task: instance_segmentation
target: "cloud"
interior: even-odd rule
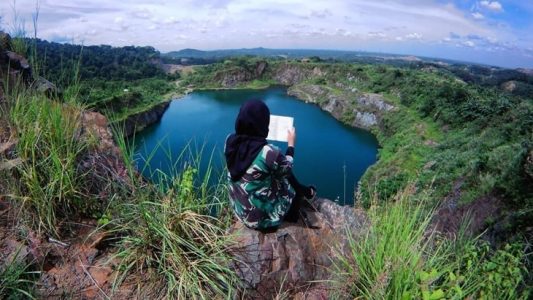
[[[500,2],[496,1],[480,1],[479,3],[481,7],[496,12],[503,12],[503,8]]]
[[[472,41],[469,40],[467,41],[462,42],[462,45],[469,47],[474,47],[477,45]]]
[[[331,11],[328,9],[323,9],[325,10],[317,11],[311,11],[310,15],[311,17],[320,18],[322,19],[333,15]]]
[[[484,19],[484,15],[478,12],[475,12],[471,14],[473,18],[479,20]]]
[[[313,1],[303,0],[285,0],[275,2],[240,0],[171,1],[165,0],[123,0],[119,1],[99,0],[41,0],[41,5],[38,36],[42,38],[83,42],[87,45],[110,44],[114,46],[134,45],[151,45],[163,52],[185,48],[216,49],[250,47],[289,48],[320,48],[392,52],[401,51],[424,56],[423,45],[454,47],[457,43],[462,51],[484,51],[490,49],[499,53],[517,51],[533,47],[533,39],[529,34],[533,28],[533,23],[514,23],[510,21],[512,10],[508,2],[474,0],[471,8],[459,4],[463,1],[421,0],[392,0],[382,1],[348,0]],[[27,31],[31,32],[31,16],[34,11],[35,0],[17,0],[18,13],[26,19]],[[10,0],[1,0],[0,13],[5,24],[12,19]],[[533,5],[525,1],[515,5],[530,15],[533,13]],[[506,5],[506,14],[499,14],[504,11],[502,4]],[[472,48],[469,41],[475,44]],[[514,53],[508,55],[523,55]]]
[[[380,32],[369,32],[367,35],[372,38],[379,38],[384,39],[382,38],[387,38],[387,34],[383,33],[385,32],[378,31]]]
[[[410,33],[405,36],[405,39],[412,40],[418,40],[422,39],[422,35],[418,33]]]

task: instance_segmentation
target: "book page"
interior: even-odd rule
[[[276,141],[287,142],[288,130],[293,127],[293,118],[284,116],[270,115],[269,133],[266,139]]]

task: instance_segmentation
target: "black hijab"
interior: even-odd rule
[[[239,180],[249,167],[263,147],[267,143],[266,138],[268,134],[268,128],[270,120],[270,111],[264,102],[256,99],[245,101],[241,107],[235,123],[235,133],[230,135],[226,140],[225,151],[225,155],[227,166],[233,181]]]

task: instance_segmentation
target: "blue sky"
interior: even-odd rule
[[[130,45],[151,45],[163,52],[185,48],[210,49],[249,48],[254,47],[358,50],[440,57],[507,67],[522,67],[533,68],[533,0],[501,0],[497,1],[457,0],[448,1],[436,0],[420,0],[344,1],[336,0],[320,1],[298,0],[261,1],[247,0],[182,0],[178,1],[164,0],[143,1],[139,0],[110,1],[106,0],[16,0],[2,0],[0,4],[1,26],[9,31],[14,17],[14,6],[20,20],[24,20],[29,32],[33,32],[32,17],[39,6],[38,36],[44,39],[62,42],[68,41],[87,45],[104,44],[117,46]]]

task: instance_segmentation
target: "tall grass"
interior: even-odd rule
[[[146,297],[157,298],[188,299],[231,298],[237,285],[235,273],[229,268],[229,256],[227,250],[232,241],[225,232],[224,221],[212,214],[213,208],[221,206],[226,192],[221,187],[209,188],[209,182],[211,171],[209,166],[205,175],[200,177],[198,173],[200,163],[198,159],[193,161],[184,159],[180,167],[169,174],[159,173],[157,183],[147,183],[133,171],[131,180],[134,186],[130,201],[117,207],[116,216],[110,225],[115,232],[119,232],[122,236],[118,244],[119,250],[116,256],[121,262],[119,267],[120,273],[115,282],[115,288],[136,276],[144,276],[138,280],[144,281],[143,287],[150,286],[154,288],[137,292]],[[120,137],[118,143],[130,164],[134,165],[132,147]]]
[[[32,271],[28,270],[30,265],[25,263],[19,259],[21,249],[19,248],[11,258],[11,260],[5,263],[0,269],[0,299],[34,299],[33,291],[35,284],[35,277],[39,272]]]
[[[474,238],[463,235],[463,231],[453,240],[438,236],[431,230],[432,210],[425,209],[422,203],[427,203],[426,199],[417,199],[407,188],[396,196],[397,201],[386,204],[382,207],[372,207],[369,212],[373,225],[363,238],[357,239],[348,231],[348,236],[350,252],[348,256],[339,255],[335,265],[338,275],[335,281],[338,287],[336,296],[340,298],[379,299],[461,299],[468,298],[479,299],[527,299],[527,290],[522,291],[526,272],[524,265],[524,252],[519,243],[496,251],[491,250],[486,243]]]
[[[57,217],[68,217],[85,211],[89,203],[80,192],[83,185],[83,174],[78,173],[77,166],[79,157],[85,150],[87,146],[86,142],[80,138],[81,127],[80,116],[80,108],[72,104],[68,106],[50,100],[43,96],[24,89],[19,89],[10,93],[10,122],[18,138],[17,153],[22,162],[18,169],[20,179],[16,187],[18,199],[27,207],[35,212],[35,223],[39,229],[43,229],[48,233],[57,235]]]

